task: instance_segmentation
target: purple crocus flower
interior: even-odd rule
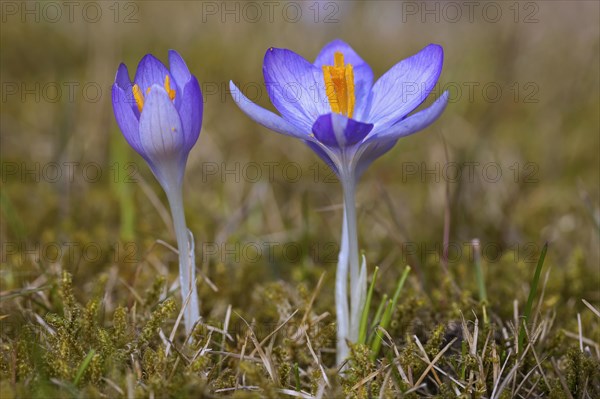
[[[274,131],[303,140],[342,178],[349,173],[358,178],[373,161],[391,149],[398,139],[415,133],[427,127],[439,117],[445,108],[448,96],[447,91],[427,109],[411,114],[429,95],[436,83],[441,72],[443,60],[443,49],[440,45],[430,44],[413,56],[399,62],[373,84],[373,73],[369,65],[347,44],[339,39],[324,46],[313,64],[289,49],[268,48],[264,58],[263,73],[270,100],[282,116],[265,109],[252,102],[230,81],[230,86],[234,100],[247,115],[260,124]]]
[[[120,64],[112,90],[112,99],[116,120],[127,141],[147,162],[162,186],[181,185],[188,155],[199,136],[202,119],[203,105],[201,89],[197,80],[189,71],[181,56],[175,50],[169,50],[170,70],[160,61],[149,53],[139,63],[133,84],[130,80],[127,68],[124,64]]]
[[[339,39],[324,46],[313,64],[289,49],[268,48],[264,58],[263,74],[270,99],[280,116],[253,103],[230,81],[231,92],[238,106],[252,119],[271,130],[302,140],[322,158],[340,178],[344,193],[344,215],[341,244],[336,280],[336,307],[338,323],[338,364],[344,359],[349,351],[345,340],[357,342],[360,317],[366,296],[366,267],[359,267],[358,245],[356,225],[355,186],[360,176],[373,161],[391,149],[399,139],[424,129],[436,120],[444,110],[448,99],[448,92],[443,93],[429,108],[414,112],[430,94],[440,75],[443,62],[443,49],[440,45],[430,44],[416,54],[399,62],[374,83],[372,68],[347,44]],[[348,269],[350,273],[350,294],[348,294]]]
[[[128,68],[120,63],[112,89],[112,99],[115,117],[120,128],[127,141],[146,161],[167,195],[171,210],[179,251],[179,264],[181,292],[184,306],[184,321],[187,333],[191,332],[195,323],[199,320],[199,307],[195,281],[195,264],[193,250],[193,237],[186,227],[182,197],[182,183],[187,159],[190,151],[198,139],[202,123],[203,103],[201,90],[198,81],[190,72],[184,61],[176,51],[169,50],[170,69],[149,53],[140,62],[133,82],[130,81]]]

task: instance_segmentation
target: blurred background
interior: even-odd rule
[[[548,257],[554,289],[548,303],[572,315],[584,298],[599,306],[599,149],[599,92],[600,4],[594,1],[482,2],[323,1],[261,2],[224,1],[78,2],[1,2],[1,218],[2,250],[1,291],[6,292],[34,284],[62,267],[72,272],[81,293],[94,287],[96,276],[105,273],[130,281],[152,279],[157,272],[176,280],[176,256],[156,240],[174,243],[165,196],[141,157],[128,147],[114,120],[110,91],[118,65],[124,61],[133,77],[138,61],[149,52],[166,62],[168,49],[177,49],[201,83],[205,104],[201,136],[189,159],[184,188],[188,226],[195,234],[198,267],[220,288],[219,298],[203,283],[204,314],[220,314],[227,303],[243,308],[254,290],[251,281],[282,280],[313,285],[324,270],[329,284],[333,281],[341,222],[341,188],[326,166],[301,142],[272,132],[250,121],[235,105],[227,88],[231,79],[253,100],[272,110],[262,78],[262,59],[269,46],[288,48],[313,61],[323,45],[338,37],[349,43],[372,67],[376,77],[430,43],[442,44],[445,54],[443,72],[431,99],[449,89],[451,100],[443,116],[425,131],[404,139],[368,169],[358,188],[359,241],[370,266],[381,265],[382,286],[392,282],[407,263],[413,266],[412,285],[426,292],[442,275],[444,227],[449,245],[447,268],[463,290],[474,288],[472,239],[479,238],[492,302],[525,294],[543,243],[550,241]],[[332,290],[323,291],[319,304],[325,308],[333,303]]]

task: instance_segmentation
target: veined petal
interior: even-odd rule
[[[410,116],[405,119],[400,121],[394,125],[387,128],[368,137],[364,142],[395,140],[412,134],[424,129],[434,122],[443,112],[447,104],[449,93],[447,90],[429,107]]]
[[[185,149],[189,152],[198,139],[200,132],[202,122],[203,110],[203,99],[200,86],[196,78],[190,75],[190,79],[183,89],[183,93],[181,97],[181,104],[179,110],[185,141]]]
[[[398,140],[389,140],[381,142],[376,141],[364,144],[360,149],[355,158],[355,174],[357,181],[370,164],[393,148],[397,141]]]
[[[139,133],[139,122],[133,110],[131,102],[131,98],[126,95],[124,90],[116,82],[112,88],[112,102],[116,121],[126,140],[134,149],[137,152],[145,158],[146,158],[145,152],[141,144]]]
[[[113,87],[112,100],[116,119],[127,141],[136,151],[142,155],[163,187],[167,191],[181,185],[186,161],[190,150],[197,140],[201,126],[203,101],[198,81],[190,73],[182,58],[174,51],[170,51],[169,58],[177,78],[156,58],[150,54],[143,57],[138,66],[133,84],[129,79],[127,67],[123,64],[119,66]],[[184,117],[183,122],[180,111]]]
[[[121,89],[126,90],[131,89],[132,85],[129,75],[127,66],[123,63],[122,62],[119,66],[115,79],[115,82]]]
[[[325,65],[334,65],[334,55],[336,52],[340,52],[344,54],[344,62],[351,64],[355,67],[366,65],[368,68],[368,65],[350,45],[339,39],[336,39],[325,45],[317,56],[314,63],[319,68]]]
[[[382,76],[374,85],[372,89],[367,120],[376,124],[376,129],[392,125],[408,114],[424,101],[435,85],[441,72],[443,61],[443,50],[441,46],[434,44],[430,44],[418,53],[398,63]]]
[[[350,45],[341,40],[337,39],[324,46],[319,54],[316,58],[314,65],[318,67],[320,71],[324,65],[334,65],[334,53],[341,52],[344,56],[344,63],[352,65],[354,75],[355,95],[356,99],[354,113],[354,117],[359,119],[363,116],[363,112],[366,105],[369,94],[373,84],[373,73],[371,68],[354,50]],[[324,90],[324,83],[321,73],[320,85],[322,85]]]
[[[265,55],[263,69],[265,83],[272,103],[285,119],[305,131],[310,131],[314,122],[319,115],[330,112],[329,105],[320,97],[319,88],[324,87],[323,83],[317,82],[317,77],[322,75],[322,71],[299,55],[289,50],[284,49],[270,48]]]
[[[363,140],[373,128],[373,125],[356,121],[341,114],[334,113],[330,113],[321,116],[317,119],[312,128],[315,138],[326,146],[336,148],[345,148],[353,145]]]
[[[158,169],[165,164],[169,164],[175,159],[187,159],[187,153],[184,146],[185,139],[183,129],[179,115],[176,109],[165,90],[161,86],[153,85],[149,94],[146,99],[145,105],[140,117],[140,123],[139,128],[141,145],[154,167]]]
[[[179,92],[183,91],[185,86],[191,78],[192,76],[185,62],[176,50],[168,50],[169,62],[169,67],[175,83]]]
[[[169,76],[170,81],[173,82],[173,77],[163,63],[151,54],[148,54],[143,57],[138,66],[134,81],[140,88],[144,97],[148,94],[147,91],[153,84],[163,86],[165,81],[166,76]]]
[[[330,155],[323,149],[323,145],[317,142],[305,141],[309,148],[314,151],[316,155],[320,158],[331,168],[333,172],[339,175],[339,169],[337,164],[337,160],[332,159]]]
[[[392,126],[382,131],[373,133],[366,138],[357,153],[355,170],[357,178],[361,176],[370,164],[390,150],[397,142],[401,138],[417,132],[424,129],[436,120],[444,110],[448,99],[449,93],[446,91],[429,107],[412,115]]]
[[[232,97],[241,110],[248,115],[251,119],[269,129],[278,133],[294,137],[304,140],[310,140],[309,133],[310,129],[306,131],[302,130],[302,126],[298,127],[289,122],[280,116],[252,102],[238,89],[232,81],[230,81],[230,88]]]
[[[115,79],[115,83],[118,87],[122,89],[126,99],[123,103],[127,102],[131,107],[136,118],[139,120],[139,113],[133,94],[132,90],[133,84],[130,80],[128,70],[126,64],[120,63]]]

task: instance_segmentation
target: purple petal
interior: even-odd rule
[[[116,121],[126,140],[130,144],[133,149],[145,158],[146,156],[141,143],[139,133],[139,122],[133,111],[131,104],[131,97],[128,97],[123,89],[116,82],[112,88],[112,102]]]
[[[380,141],[395,140],[412,134],[424,129],[434,122],[443,112],[447,104],[449,93],[447,90],[429,107],[412,115],[392,126],[385,129],[380,132],[376,132],[371,136],[366,139],[366,142]]]
[[[362,118],[364,108],[366,105],[369,93],[373,84],[373,73],[370,67],[349,45],[341,40],[337,39],[325,45],[315,60],[314,65],[321,69],[325,65],[334,65],[334,53],[341,52],[344,56],[344,62],[353,66],[356,102],[355,103],[354,118]],[[320,83],[324,86],[324,81]]]
[[[133,85],[129,79],[128,69],[125,64],[121,63],[119,66],[115,79],[115,83],[123,90],[126,97],[126,101],[131,107],[136,118],[139,119],[139,112],[134,98],[132,89]]]
[[[335,163],[323,148],[321,147],[320,143],[305,141],[306,144],[331,168],[334,172],[335,173],[339,175],[339,171]]]
[[[373,125],[360,122],[350,119],[343,115],[335,113],[330,113],[319,117],[313,126],[312,130],[318,141],[328,147],[337,148],[345,148],[362,141],[372,129]]]
[[[383,155],[391,149],[396,144],[397,140],[386,140],[388,141],[379,142],[375,141],[370,143],[366,143],[360,154],[358,155],[358,159],[355,167],[355,171],[356,179],[359,179],[360,177],[368,167],[374,161]]]
[[[140,88],[144,96],[148,95],[146,90],[154,84],[164,87],[165,78],[168,75],[171,81],[173,81],[173,77],[163,63],[151,54],[147,54],[139,63],[134,81]]]
[[[140,134],[140,141],[145,153],[152,162],[153,170],[159,170],[163,165],[171,164],[173,160],[184,160],[188,157],[184,144],[185,140],[180,118],[176,109],[164,88],[154,84],[147,98],[141,115],[139,128]]]
[[[174,82],[179,90],[182,91],[192,76],[185,62],[179,54],[179,53],[174,50],[169,50],[168,54],[169,56],[169,65],[170,71],[174,79]]]
[[[438,80],[443,65],[443,50],[441,46],[434,44],[430,44],[418,53],[398,63],[382,76],[374,85],[371,92],[370,112],[367,120],[375,123],[377,129],[392,125],[412,111],[425,100]]]
[[[356,67],[366,65],[368,68],[368,64],[354,51],[352,47],[340,39],[336,39],[325,45],[317,56],[315,60],[314,64],[320,68],[324,65],[334,65],[334,56],[335,52],[341,52],[344,54],[345,62],[351,64]]]
[[[308,139],[310,130],[304,131],[300,128],[292,124],[280,116],[270,111],[259,106],[248,99],[235,85],[231,80],[230,83],[230,88],[232,97],[241,110],[248,115],[251,119],[265,127],[278,133],[298,138],[304,140]]]
[[[115,79],[115,83],[121,88],[125,90],[131,90],[132,84],[130,80],[130,79],[127,67],[123,62],[119,66]]]
[[[189,152],[198,139],[200,132],[202,122],[203,110],[203,99],[201,90],[198,82],[196,78],[191,75],[189,82],[186,84],[181,97],[181,105],[179,109],[179,113],[185,139],[185,147],[187,152]]]
[[[310,131],[314,122],[319,115],[330,112],[329,106],[320,93],[319,87],[324,87],[324,84],[316,81],[323,73],[316,67],[297,54],[289,50],[270,48],[265,55],[263,69],[264,78],[268,93],[273,104],[285,119],[305,131]]]

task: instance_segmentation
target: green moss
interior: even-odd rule
[[[120,306],[114,311],[113,318],[113,324],[111,337],[116,347],[121,347],[125,345],[128,341],[129,336],[129,327],[127,321],[127,308]]]
[[[445,325],[438,325],[432,333],[424,348],[426,352],[430,359],[435,358],[442,348],[443,344],[445,329]]]
[[[139,348],[148,344],[151,339],[156,336],[159,328],[176,309],[176,303],[171,297],[158,305],[156,309],[151,314],[150,319],[143,328],[138,341],[137,346]]]
[[[164,289],[166,283],[166,279],[163,275],[158,275],[155,279],[152,285],[146,292],[144,298],[144,304],[148,309],[155,305]]]
[[[369,346],[362,344],[357,344],[350,347],[351,352],[349,362],[349,366],[342,380],[343,391],[346,397],[360,399],[373,397],[378,395],[381,383],[380,378],[364,380],[377,368],[375,364],[371,359],[371,350]],[[358,385],[358,388],[353,388]]]
[[[15,351],[16,363],[16,375],[17,379],[23,381],[27,379],[33,370],[33,365],[30,356],[27,339],[18,339],[17,342]]]
[[[583,397],[585,391],[593,397],[600,393],[600,387],[598,384],[600,381],[600,363],[597,359],[593,359],[575,348],[571,348],[566,355],[566,380],[570,393],[575,397]],[[596,395],[591,394],[595,391]]]
[[[211,272],[220,286],[218,295],[202,289],[204,318],[187,342],[181,327],[177,330],[167,356],[164,338],[159,337],[159,329],[169,336],[178,314],[177,293],[161,302],[169,277],[141,271],[126,280],[134,285],[114,284],[110,272],[99,272],[97,285],[84,283],[87,277],[53,269],[46,274],[46,289],[40,294],[26,294],[0,303],[11,311],[10,324],[1,318],[0,371],[3,381],[0,391],[8,397],[120,397],[114,385],[126,395],[129,386],[138,397],[191,397],[216,396],[281,398],[280,389],[300,390],[316,395],[324,384],[322,367],[330,381],[323,391],[324,396],[338,398],[402,397],[475,398],[489,397],[495,385],[493,369],[502,367],[514,339],[511,327],[514,300],[522,302],[528,293],[515,276],[488,271],[498,283],[489,287],[489,325],[479,323],[477,351],[473,355],[463,335],[462,317],[472,333],[475,314],[482,320],[474,288],[467,282],[457,291],[447,276],[431,275],[440,266],[427,260],[423,266],[428,291],[424,292],[417,284],[407,284],[388,331],[400,355],[386,344],[377,359],[371,361],[368,346],[352,346],[351,356],[342,374],[335,368],[336,325],[333,313],[333,293],[322,288],[309,311],[308,306],[322,271],[303,264],[302,279],[289,283],[281,280],[260,282],[261,272],[253,273],[252,265],[243,264],[235,271],[228,265]],[[520,365],[515,376],[530,375],[520,391],[555,398],[568,397],[558,377],[559,371],[573,397],[580,397],[584,392],[599,397],[598,361],[593,350],[580,353],[578,341],[564,332],[578,330],[577,318],[568,318],[550,317],[559,297],[576,294],[561,281],[567,274],[567,281],[580,278],[587,264],[581,255],[574,254],[568,274],[555,267],[548,283],[538,320],[547,323],[547,330],[534,345],[550,387],[546,386],[531,351]],[[568,305],[581,316],[584,334],[592,338],[598,330],[595,316],[574,298]],[[273,369],[273,379],[248,334],[248,327],[242,319],[246,320],[261,341],[285,321],[286,325],[261,345]],[[436,366],[445,372],[428,370],[423,353],[416,344],[415,336],[420,340],[429,359],[434,359],[451,339],[458,339],[438,360]],[[227,340],[221,335],[226,309],[233,303]],[[501,397],[509,398],[520,381],[508,384]],[[589,292],[591,283],[581,280],[575,289]],[[319,362],[308,352],[304,330],[308,337]],[[375,292],[376,297],[385,290],[387,281],[382,280]],[[422,385],[417,390],[413,385],[427,369]],[[468,278],[468,265],[462,265],[460,277]],[[514,269],[527,272],[527,264],[518,264]],[[507,259],[501,258],[498,267],[508,267]],[[238,278],[253,289],[242,290]],[[326,275],[323,288],[334,280]],[[558,360],[558,372],[551,363],[551,358]],[[509,369],[514,366],[514,357],[506,364]],[[511,300],[498,301],[499,294]],[[454,380],[469,387],[463,390]],[[125,275],[131,271],[124,269],[118,272]]]

